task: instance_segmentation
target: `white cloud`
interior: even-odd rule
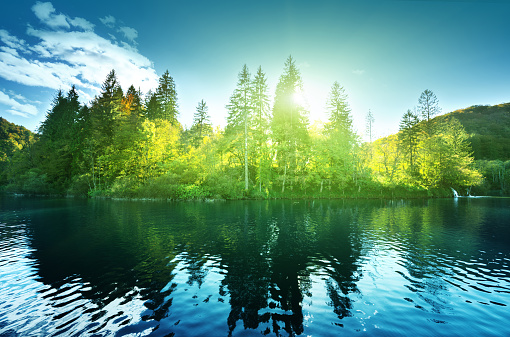
[[[76,27],[81,28],[86,31],[92,31],[95,25],[84,19],[82,18],[76,17],[73,19],[68,19],[71,24]]]
[[[110,28],[113,28],[116,22],[116,21],[115,17],[109,15],[102,18],[98,19],[105,25]]]
[[[9,34],[9,32],[5,30],[1,29],[0,30],[0,41],[2,41],[9,49],[13,49],[22,51],[23,52],[27,52],[26,43],[23,39],[19,39]]]
[[[101,84],[111,70],[115,69],[118,79],[125,91],[131,84],[145,92],[157,86],[158,77],[150,60],[141,54],[133,47],[125,43],[119,43],[99,36],[93,30],[93,25],[87,27],[87,21],[75,21],[62,14],[66,21],[71,23],[69,29],[56,18],[55,10],[51,3],[37,3],[33,7],[35,15],[45,24],[55,29],[52,30],[38,29],[28,25],[27,34],[38,39],[38,43],[29,46],[25,41],[12,36],[6,30],[0,30],[0,40],[5,41],[6,47],[0,47],[0,76],[8,80],[30,86],[36,86],[67,90],[71,85],[75,85],[83,98],[89,98],[100,92]],[[136,30],[128,27],[123,27],[126,37],[133,39],[137,36]]]
[[[0,51],[4,52],[5,53],[10,54],[16,57],[20,56],[19,55],[16,49],[10,48],[5,46],[1,46],[3,47],[0,47]]]
[[[54,14],[55,10],[53,6],[50,2],[37,2],[32,8],[32,10],[36,16],[39,20],[52,28],[58,28],[62,27],[70,29],[70,26],[65,15],[61,14]]]
[[[355,69],[357,70],[352,70],[352,72],[353,74],[361,76],[362,75],[366,72],[365,71],[364,69]]]
[[[85,19],[77,17],[75,18],[71,18],[66,15],[62,14],[56,14],[52,3],[48,2],[38,2],[33,6],[32,5],[32,10],[36,16],[43,23],[54,29],[64,28],[69,29],[73,26],[88,31],[93,30],[94,25]]]
[[[133,28],[123,26],[125,27],[120,27],[118,31],[124,34],[125,37],[132,42],[135,42],[135,40],[138,36],[138,31]]]
[[[0,90],[0,103],[9,107],[8,112],[12,114],[27,117],[30,115],[36,115],[38,112],[37,108],[33,105],[29,104],[24,104],[17,101],[5,93]]]

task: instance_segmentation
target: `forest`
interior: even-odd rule
[[[253,75],[245,64],[239,72],[236,87],[226,105],[228,113],[225,129],[211,125],[206,100],[197,102],[193,125],[185,129],[179,122],[179,108],[175,82],[167,70],[159,79],[159,86],[143,95],[133,83],[125,92],[120,86],[113,69],[104,81],[100,93],[88,104],[81,104],[75,87],[66,92],[58,91],[44,120],[35,134],[2,120],[0,131],[0,182],[4,192],[29,194],[78,195],[94,197],[153,198],[179,200],[197,199],[284,198],[361,198],[440,197],[452,196],[451,187],[465,195],[474,192],[487,193],[495,189],[506,192],[510,163],[489,158],[475,162],[470,135],[455,114],[440,115],[438,99],[432,91],[424,90],[418,100],[418,105],[403,113],[397,134],[365,143],[353,129],[351,112],[344,88],[337,82],[332,84],[327,103],[327,122],[310,124],[307,110],[296,95],[304,89],[301,75],[293,58],[288,56],[271,103],[266,75],[260,66]],[[367,129],[369,133],[374,121],[370,111],[367,117]]]

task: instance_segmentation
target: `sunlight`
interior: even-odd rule
[[[305,107],[306,103],[306,99],[304,94],[300,88],[296,88],[294,93],[293,96],[293,101],[302,107]]]
[[[320,88],[312,87],[313,88],[308,87],[303,89],[297,87],[292,97],[293,102],[306,110],[310,119],[310,122],[321,121],[326,121],[327,117],[324,113],[323,102],[326,98],[325,94],[322,93]]]

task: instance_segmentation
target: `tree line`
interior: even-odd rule
[[[474,169],[472,153],[463,126],[454,118],[438,121],[432,117],[440,111],[436,96],[428,89],[423,92],[414,111],[409,110],[403,115],[398,134],[364,143],[353,129],[351,111],[344,89],[337,81],[333,83],[326,103],[328,120],[321,124],[309,124],[307,109],[301,100],[303,81],[293,58],[289,56],[279,79],[271,106],[266,75],[260,66],[253,75],[245,64],[239,73],[237,84],[226,105],[228,113],[225,129],[212,127],[206,100],[198,102],[191,127],[185,128],[178,122],[179,108],[175,82],[167,70],[159,79],[158,87],[144,95],[132,85],[124,93],[113,69],[102,84],[101,93],[88,104],[81,104],[74,86],[68,92],[58,91],[46,116],[33,140],[12,156],[6,170],[7,191],[26,193],[132,197],[148,197],[178,199],[211,198],[346,197],[415,196],[446,195],[451,187],[464,189],[480,183],[480,174]],[[370,111],[367,120],[367,129],[371,129],[374,120]]]

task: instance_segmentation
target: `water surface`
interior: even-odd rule
[[[199,203],[179,203],[101,200],[2,198],[0,209],[0,336],[244,336],[407,335],[510,335],[510,199],[487,198],[399,201],[353,201],[331,200],[301,201],[246,201]]]

